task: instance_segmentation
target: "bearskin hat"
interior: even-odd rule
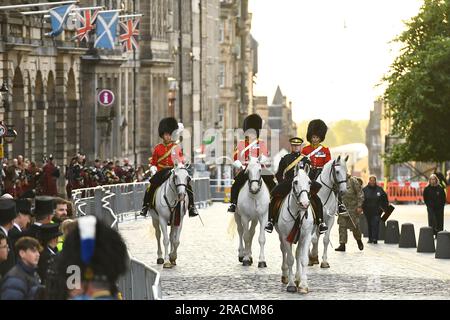
[[[263,122],[262,118],[257,114],[252,114],[248,116],[244,119],[243,129],[244,131],[245,132],[250,129],[254,129],[256,132],[258,137],[259,137],[259,133],[262,128]]]
[[[321,140],[322,142],[323,140],[324,142],[328,127],[327,126],[323,121],[319,119],[315,119],[310,122],[308,126],[307,133],[307,139],[311,144],[311,139],[313,135],[317,135]]]
[[[162,138],[165,132],[171,134],[176,130],[178,129],[178,123],[176,119],[172,117],[167,117],[169,118],[165,118],[160,121],[158,131],[160,137]]]

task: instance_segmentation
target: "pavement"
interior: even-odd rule
[[[200,211],[204,227],[198,218],[185,217],[178,253],[177,266],[171,269],[163,269],[161,265],[156,265],[157,253],[157,246],[151,219],[139,217],[136,221],[123,222],[119,225],[119,229],[134,257],[160,271],[163,299],[191,300],[280,299],[318,300],[323,299],[435,299],[450,300],[450,259],[436,259],[433,253],[417,253],[415,248],[406,249],[379,241],[377,245],[367,243],[367,238],[362,239],[366,248],[360,252],[350,232],[346,252],[336,252],[331,247],[328,251],[329,269],[322,269],[317,265],[308,268],[308,282],[310,292],[306,295],[286,292],[286,287],[280,282],[281,274],[281,254],[277,232],[266,234],[265,252],[267,268],[258,268],[259,244],[257,239],[260,230],[257,226],[252,248],[254,263],[251,267],[244,267],[238,261],[238,236],[232,215],[226,212],[229,205],[215,202],[213,205]],[[400,225],[407,222],[414,224],[417,240],[420,227],[427,225],[426,207],[422,205],[397,205],[390,219],[398,220]],[[331,234],[331,241],[334,248],[338,246],[338,227],[335,221]],[[450,230],[450,206],[446,206],[443,229]],[[323,245],[320,240],[319,249],[319,261]]]

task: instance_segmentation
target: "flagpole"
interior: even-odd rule
[[[136,78],[137,74],[136,69],[136,48],[133,44],[133,63],[134,61],[133,70],[133,144],[134,164],[134,168],[137,173],[137,160],[136,141],[136,126],[137,128],[136,121],[136,82],[137,84]],[[133,13],[137,12],[136,11],[136,0],[133,0]]]
[[[120,15],[119,18],[126,18],[137,17],[141,17],[144,15],[142,14],[131,14],[127,15]]]
[[[23,8],[28,8],[40,6],[53,6],[57,5],[68,4],[79,3],[79,1],[78,0],[76,1],[66,1],[52,2],[42,3],[26,4],[12,5],[4,6],[0,6],[0,10],[7,10]]]

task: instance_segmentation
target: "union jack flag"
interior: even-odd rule
[[[87,42],[89,41],[89,36],[91,32],[92,32],[94,28],[94,24],[98,14],[99,10],[95,10],[92,14],[92,10],[81,10],[77,12],[77,27],[76,36],[78,40],[80,42],[84,40]]]
[[[138,45],[139,27],[140,19],[136,18],[135,20],[129,19],[119,23],[120,27],[120,35],[119,40],[123,47],[124,52],[133,50],[133,48],[138,49]]]

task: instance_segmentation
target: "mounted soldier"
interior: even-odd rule
[[[227,212],[236,213],[236,206],[240,189],[244,186],[248,179],[247,175],[245,173],[245,169],[250,161],[250,157],[258,158],[259,156],[268,157],[268,150],[265,141],[259,139],[260,130],[262,129],[263,121],[259,115],[255,114],[251,114],[244,119],[243,129],[245,133],[245,139],[238,142],[236,150],[234,154],[234,166],[240,169],[234,180],[231,190],[231,198],[230,200],[231,204]],[[274,176],[266,169],[262,176],[263,179],[269,189],[269,192],[275,187]]]
[[[151,166],[150,171],[154,173],[153,177],[150,180],[150,184],[146,191],[143,203],[143,207],[140,214],[143,216],[147,216],[147,212],[149,208],[153,208],[153,202],[155,193],[158,187],[162,184],[169,178],[172,168],[174,168],[174,161],[185,162],[181,147],[178,143],[178,141],[173,141],[172,136],[176,131],[181,132],[183,125],[178,123],[176,119],[172,117],[168,117],[161,120],[159,124],[158,133],[163,142],[155,146],[151,160]],[[189,183],[187,190],[188,190],[189,204],[189,216],[194,217],[198,215],[198,213],[194,203],[192,187]]]
[[[278,184],[273,190],[271,194],[271,200],[269,208],[269,219],[267,224],[265,230],[270,233],[273,231],[273,225],[277,222],[280,208],[283,201],[292,189],[292,182],[296,175],[295,168],[303,168],[308,164],[311,168],[311,163],[308,157],[303,154],[302,150],[303,138],[295,137],[289,140],[291,144],[291,152],[283,157],[280,161],[276,175]],[[323,210],[321,202],[317,195],[318,190],[320,190],[321,186],[318,182],[311,180],[311,202],[313,203],[315,216],[315,221],[319,228],[319,233],[324,233],[327,229],[326,225],[323,222]]]
[[[321,144],[325,139],[328,128],[324,122],[320,119],[316,119],[311,121],[308,126],[307,133],[307,139],[310,144],[302,149],[302,155],[308,156],[311,163],[310,179],[315,181],[319,176],[322,171],[325,164],[331,160],[331,156],[329,148]],[[342,201],[340,193],[338,195],[338,213],[340,214],[348,211]],[[323,219],[323,213],[322,215],[320,219]]]

